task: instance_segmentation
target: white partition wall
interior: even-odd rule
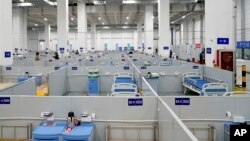
[[[250,111],[245,107],[250,107],[249,99],[250,101],[250,97],[239,97],[235,96],[237,97],[184,97],[186,98],[190,98],[190,105],[182,106],[175,105],[175,99],[178,98],[182,98],[180,97],[162,97],[166,103],[170,106],[177,115],[189,128],[194,127],[214,127],[216,130],[216,140],[221,141],[225,140],[224,139],[224,123],[228,121],[232,121],[232,118],[226,116],[226,112],[230,112],[232,116],[244,116],[245,120],[246,121],[250,121]],[[198,135],[200,139],[206,137],[206,133],[204,132],[197,132],[197,137]]]

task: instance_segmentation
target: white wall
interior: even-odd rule
[[[212,67],[214,66],[213,60],[214,61],[216,56],[215,54],[217,49],[235,49],[234,45],[233,28],[233,1],[223,0],[217,1],[219,0],[208,0],[210,1],[205,1],[205,8],[206,26],[205,30],[208,31],[204,34],[206,34],[206,41],[205,43],[207,48],[211,48],[211,54],[206,54],[206,65]],[[229,38],[229,44],[227,45],[218,45],[217,42],[217,38]]]
[[[96,43],[97,45],[96,50],[104,50],[104,45],[106,42],[109,51],[110,50],[116,50],[116,45],[117,43],[119,47],[127,47],[129,43],[130,45],[130,47],[134,47],[137,51],[137,44],[136,46],[137,40],[137,34],[135,34],[135,30],[101,30],[97,31],[96,39]],[[43,30],[37,30],[33,31],[28,31],[28,48],[32,50],[37,50],[38,48],[39,40],[43,40],[45,39]],[[73,49],[78,49],[76,45],[77,39],[77,34],[76,32],[70,31],[69,35],[68,33],[69,45],[71,44]],[[57,33],[53,31],[51,33],[51,49],[54,50],[56,49],[57,39]],[[91,36],[89,32],[88,35],[87,46],[90,51],[91,48]],[[157,43],[155,43],[155,46],[157,46]]]
[[[189,21],[184,21],[181,23],[180,24],[180,30],[173,30],[175,31],[174,36],[175,42],[174,40],[174,45],[178,45],[195,44],[200,44],[202,42],[201,39],[201,34],[203,34],[203,44],[205,41],[205,32],[204,27],[205,29],[204,21],[204,17],[203,20],[203,29],[201,29],[201,17],[199,16],[195,16],[193,21],[193,19],[187,20]]]

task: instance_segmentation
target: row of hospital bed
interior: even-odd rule
[[[124,72],[122,73],[118,73],[114,75],[114,84],[112,85],[111,92],[110,96],[139,96],[140,94],[138,92],[138,88],[136,84],[136,82],[133,76],[134,75],[130,73],[126,73]]]

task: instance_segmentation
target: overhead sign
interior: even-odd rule
[[[169,50],[169,47],[168,46],[164,46],[163,49],[164,50]]]
[[[178,106],[189,106],[190,104],[190,98],[175,98],[175,105]]]
[[[143,99],[141,98],[129,98],[128,101],[128,106],[143,106]]]
[[[217,38],[217,44],[220,45],[228,45],[229,43],[229,38]]]
[[[241,41],[237,42],[237,48],[242,49],[250,49],[250,41]]]
[[[0,97],[0,104],[10,104],[11,102],[10,97]]]
[[[64,53],[64,48],[59,48],[60,53]]]
[[[207,54],[211,54],[212,52],[212,48],[206,48],[206,52]]]

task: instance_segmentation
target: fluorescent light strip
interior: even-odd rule
[[[26,3],[28,2],[24,3],[16,3],[16,5],[14,6],[22,7],[35,6],[31,3]]]
[[[57,5],[57,2],[52,2],[48,0],[42,0],[45,2],[50,5],[55,6]]]

